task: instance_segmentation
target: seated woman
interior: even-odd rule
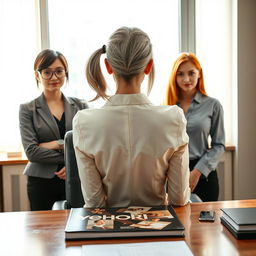
[[[115,31],[110,38],[107,46],[102,47],[94,52],[87,63],[86,74],[88,82],[97,93],[96,98],[101,97],[108,101],[102,108],[79,111],[73,119],[73,137],[83,195],[85,202],[85,207],[126,207],[131,205],[144,206],[153,206],[166,204],[185,205],[188,201],[190,196],[189,179],[188,138],[186,131],[186,121],[182,109],[176,106],[154,106],[146,96],[141,93],[141,85],[146,74],[149,76],[148,86],[148,93],[151,89],[154,77],[154,71],[152,55],[152,45],[147,34],[137,28],[122,27]],[[110,98],[106,94],[107,85],[101,71],[100,62],[101,55],[106,53],[105,64],[108,73],[113,76],[116,86],[116,94]],[[168,194],[166,197],[166,184],[168,184]]]

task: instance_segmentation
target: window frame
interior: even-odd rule
[[[179,0],[179,13],[178,15],[179,19],[178,24],[179,22],[179,51],[181,52],[185,51],[188,52],[190,51],[196,53],[196,39],[195,32],[196,34],[195,23],[195,0]],[[40,22],[41,47],[41,50],[49,48],[50,44],[49,26],[48,4],[48,0],[36,0],[39,2]]]

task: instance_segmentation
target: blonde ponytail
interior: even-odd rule
[[[96,92],[97,94],[94,99],[90,100],[93,101],[101,97],[104,99],[107,99],[108,97],[106,94],[107,84],[105,79],[102,73],[100,65],[100,58],[103,53],[103,48],[100,48],[93,53],[89,59],[86,66],[86,77],[89,84]]]
[[[93,53],[90,58],[87,64],[86,69],[86,75],[88,82],[92,88],[96,91],[97,95],[93,100],[95,100],[101,97],[106,100],[109,97],[106,94],[107,85],[104,77],[101,70],[100,65],[100,60],[101,54],[106,53],[108,61],[114,73],[129,82],[129,80],[140,73],[144,71],[149,61],[153,58],[152,53],[152,46],[150,39],[146,33],[139,29],[135,28],[121,27],[112,34],[109,40],[107,47],[104,46]],[[154,63],[151,70],[149,75],[148,84],[148,95],[152,89],[154,78]]]

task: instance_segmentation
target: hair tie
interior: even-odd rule
[[[102,48],[102,52],[105,53],[106,53],[106,45],[103,45]]]

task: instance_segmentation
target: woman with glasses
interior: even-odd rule
[[[68,78],[68,64],[65,57],[60,52],[48,49],[39,53],[35,60],[34,65],[35,76],[38,88],[40,84],[43,93],[37,98],[27,103],[20,105],[19,119],[20,123],[20,129],[23,147],[29,161],[23,173],[28,176],[27,187],[28,196],[30,203],[31,210],[50,210],[54,202],[65,199],[65,172],[63,148],[64,144],[64,136],[66,132],[72,129],[72,120],[77,111],[88,107],[86,103],[74,97],[65,97],[61,90],[62,87]]]
[[[187,203],[190,196],[188,158],[188,137],[186,133],[186,122],[182,110],[176,106],[154,106],[145,94],[141,94],[141,86],[144,79],[148,76],[148,93],[152,89],[154,77],[154,71],[152,47],[150,39],[146,33],[137,28],[122,27],[115,31],[110,38],[108,44],[96,50],[89,59],[86,69],[87,82],[93,87],[97,94],[95,98],[101,97],[106,100],[106,104],[100,109],[84,110],[78,112],[73,121],[73,137],[83,195],[86,207],[102,207],[153,206],[166,204],[183,205]],[[106,70],[114,79],[116,86],[115,95],[109,97],[106,92],[107,86],[101,68],[100,61],[105,53],[105,62]],[[168,183],[168,196],[166,189]]]
[[[218,100],[207,95],[204,83],[203,71],[200,63],[197,57],[192,53],[183,53],[178,56],[173,65],[167,89],[167,93],[165,103],[167,105],[178,105],[183,109],[187,122],[187,132],[189,136],[190,179],[190,187],[192,192],[196,194],[204,201],[217,201],[219,194],[219,186],[216,168],[220,159],[224,152],[225,148],[225,137],[223,115],[223,110],[222,106]],[[211,138],[211,144],[207,143],[209,138]]]

